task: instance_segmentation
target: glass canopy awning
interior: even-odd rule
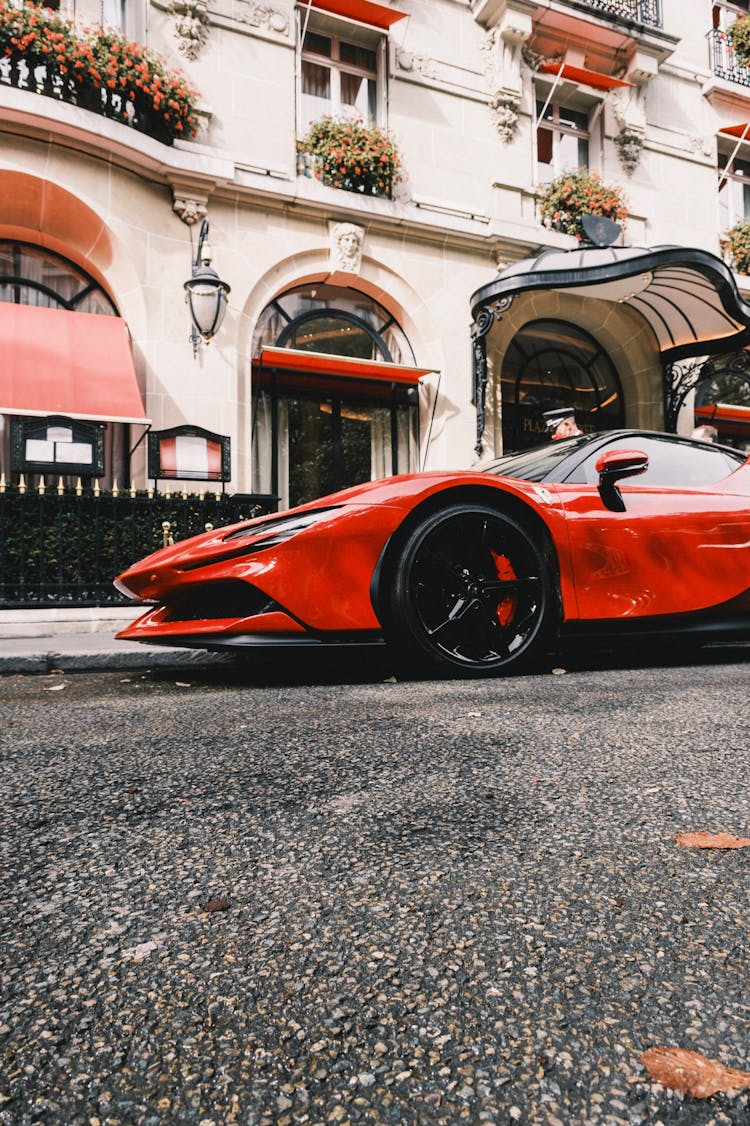
[[[601,304],[602,323],[607,312],[621,306],[630,309],[649,329],[666,371],[684,358],[736,352],[750,345],[750,305],[741,297],[732,272],[721,259],[706,250],[677,246],[659,246],[654,248],[616,247],[589,243],[568,251],[547,250],[536,256],[512,264],[472,295],[474,394],[477,416],[477,453],[481,455],[488,379],[486,338],[493,324],[509,312],[516,298],[524,294],[567,293]],[[665,404],[680,398],[680,388],[671,384],[665,391]]]
[[[750,342],[750,306],[741,297],[730,269],[715,255],[699,249],[676,246],[663,246],[649,249],[630,247],[590,247],[565,251],[545,251],[537,257],[512,264],[494,280],[475,292],[471,300],[472,315],[481,336],[488,330],[500,303],[507,310],[515,296],[525,292],[545,290],[566,292],[600,301],[627,305],[650,326],[664,360],[671,363],[684,357],[738,349]]]

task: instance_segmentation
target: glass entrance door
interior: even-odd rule
[[[361,388],[343,393],[307,394],[283,386],[273,390],[261,392],[256,400],[253,451],[256,488],[279,496],[280,508],[292,507],[350,486],[414,469],[417,441],[417,398],[406,389],[376,388],[369,394]]]

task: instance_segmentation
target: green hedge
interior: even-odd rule
[[[219,527],[275,510],[273,499],[232,495],[158,495],[151,497],[144,493],[114,495],[103,491],[96,497],[90,490],[79,496],[69,492],[59,495],[52,491],[41,494],[10,489],[0,494],[0,606],[7,608],[46,605],[102,605],[126,602],[111,585],[115,576],[136,561],[163,546],[163,521],[169,521],[175,541],[204,532],[206,523]]]

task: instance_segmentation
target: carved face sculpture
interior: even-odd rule
[[[340,252],[342,256],[348,259],[357,258],[360,250],[361,236],[359,230],[354,226],[350,224],[343,224],[337,233],[337,241]]]

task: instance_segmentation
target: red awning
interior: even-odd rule
[[[695,416],[704,422],[715,422],[734,423],[740,425],[745,429],[750,429],[750,408],[734,404],[716,403],[699,406],[694,409]]]
[[[311,0],[311,7],[321,10],[384,30],[388,30],[392,24],[406,17],[408,13],[398,11],[383,3],[377,3],[372,0]],[[307,5],[307,0],[299,0],[303,7]]]
[[[719,132],[722,134],[744,139],[750,141],[750,122],[746,122],[738,124],[720,127]]]
[[[552,62],[542,63],[538,70],[543,73],[558,75],[580,85],[587,85],[596,89],[607,90],[622,87],[633,87],[632,83],[602,73],[571,65]]]
[[[381,361],[357,359],[336,355],[273,347],[261,349],[260,356],[253,360],[253,366],[257,369],[262,368],[330,377],[416,385],[422,377],[437,370],[420,368]]]
[[[74,312],[61,309],[0,302],[0,413],[39,416],[58,414],[78,419],[148,424],[134,370],[126,324],[120,317]]]

